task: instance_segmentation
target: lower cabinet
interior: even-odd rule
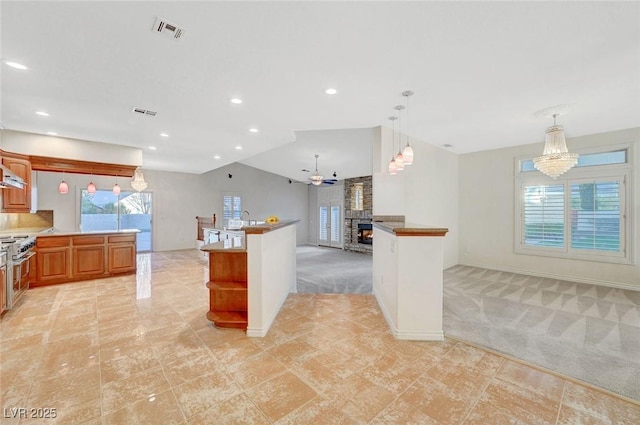
[[[53,236],[38,237],[36,241],[36,272],[30,286],[36,286],[105,277],[117,274],[132,272],[136,272],[136,233],[122,235],[118,234],[94,235]]]
[[[121,273],[135,271],[136,269],[136,237],[135,233],[130,235],[126,235],[108,236],[108,269],[109,273]]]

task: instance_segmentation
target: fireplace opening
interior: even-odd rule
[[[365,244],[373,244],[373,233],[372,224],[368,223],[369,224],[358,224],[358,243]]]

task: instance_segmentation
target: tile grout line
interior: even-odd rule
[[[555,424],[558,424],[560,418],[560,414],[564,403],[564,399],[566,390],[568,383],[569,382],[565,380],[563,384],[563,388],[561,397],[560,398],[560,403],[559,401],[557,412]]]

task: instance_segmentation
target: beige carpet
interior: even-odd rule
[[[444,326],[446,335],[475,343],[513,356],[640,401],[640,296],[640,292],[463,266],[455,266],[444,271]]]

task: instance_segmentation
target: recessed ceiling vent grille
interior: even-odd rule
[[[184,34],[184,30],[176,25],[167,21],[167,20],[157,16],[154,26],[152,30],[156,32],[164,35],[175,40],[179,40],[182,36]]]
[[[135,108],[134,107],[133,112],[138,113],[144,115],[152,116],[156,116],[157,114],[157,112],[141,108]]]

